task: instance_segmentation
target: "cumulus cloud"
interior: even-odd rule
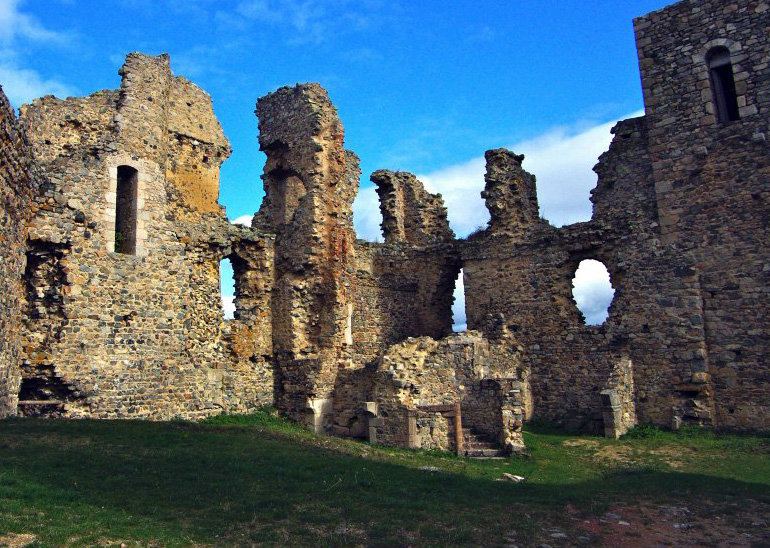
[[[581,262],[575,274],[573,281],[573,296],[578,308],[583,314],[588,325],[597,325],[603,323],[608,315],[608,309],[614,297],[614,290],[611,284],[609,272],[601,262],[589,259]]]
[[[222,299],[222,307],[225,320],[226,319],[233,319],[235,310],[234,297],[233,295],[227,296],[223,295],[221,299]]]
[[[537,186],[541,215],[557,226],[588,220],[591,216],[590,191],[596,184],[596,176],[592,170],[600,154],[608,148],[611,140],[610,130],[616,122],[612,121],[587,127],[583,124],[578,127],[559,127],[534,138],[507,147],[516,152],[525,154],[524,168],[537,176]],[[480,227],[485,227],[489,216],[480,194],[484,186],[485,161],[482,155],[426,174],[417,175],[429,191],[441,193],[447,206],[451,226],[458,236],[463,237]],[[376,193],[362,191],[354,207],[357,228],[361,237],[371,239],[380,221],[367,218],[373,214],[379,216]],[[640,111],[623,118],[641,115]]]
[[[230,220],[231,224],[240,225],[250,227],[252,221],[253,215],[248,214],[244,215],[238,217],[231,221]]]
[[[74,94],[72,89],[62,82],[41,76],[38,72],[23,67],[21,57],[26,51],[26,45],[32,43],[44,43],[59,46],[66,45],[71,38],[66,34],[47,29],[36,19],[20,10],[21,0],[1,0],[0,5],[0,84],[13,105],[18,106],[42,95],[53,94],[62,97]]]

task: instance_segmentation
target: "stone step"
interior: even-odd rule
[[[63,406],[65,402],[57,400],[19,400],[18,403],[19,406],[37,406],[54,405],[58,405]]]
[[[505,455],[503,450],[499,448],[481,449],[469,449],[464,450],[464,456],[471,458],[483,458],[504,457]]]

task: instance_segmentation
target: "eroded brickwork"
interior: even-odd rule
[[[440,194],[430,194],[424,189],[423,185],[413,174],[406,172],[394,172],[387,170],[379,170],[372,174],[371,179],[375,184],[380,201],[380,208],[383,219],[381,227],[386,243],[405,243],[415,246],[422,246],[454,240],[454,234],[449,226],[446,209]]]
[[[259,100],[257,107],[260,131],[260,146],[267,156],[264,174],[265,199],[253,225],[276,232],[273,316],[273,342],[278,375],[276,396],[279,406],[294,419],[305,420],[317,431],[328,425],[337,372],[352,365],[352,326],[353,303],[351,282],[353,273],[355,236],[352,220],[352,204],[357,191],[359,173],[357,156],[344,150],[344,129],[326,92],[316,84],[285,87]]]
[[[454,428],[455,404],[459,405],[462,427],[493,440],[510,452],[523,450],[521,429],[525,414],[524,404],[528,399],[528,372],[521,366],[520,348],[510,336],[491,342],[476,332],[470,331],[436,340],[428,337],[412,338],[391,347],[370,367],[371,385],[369,397],[377,406],[375,415],[368,418],[369,438],[380,443],[430,449],[457,450],[457,440]]]

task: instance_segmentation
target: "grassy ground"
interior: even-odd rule
[[[0,545],[35,538],[34,546],[146,546],[232,545],[321,546],[371,546],[530,545],[552,537],[550,544],[571,543],[600,544],[604,534],[593,527],[618,507],[680,508],[684,503],[706,517],[744,512],[748,504],[755,521],[770,509],[770,440],[766,437],[718,436],[696,431],[677,434],[642,428],[621,441],[563,435],[541,427],[525,434],[531,457],[496,460],[463,460],[450,455],[387,449],[345,440],[315,436],[264,413],[243,417],[220,417],[201,423],[184,422],[0,420]],[[528,478],[523,484],[497,481],[504,472]]]

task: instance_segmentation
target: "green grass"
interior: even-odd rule
[[[266,412],[248,416],[220,416],[200,423],[168,422],[9,419],[0,422],[0,537],[6,533],[30,533],[37,536],[36,546],[150,545],[155,546],[221,545],[332,546],[398,546],[505,545],[505,534],[517,530],[519,542],[526,544],[543,524],[561,523],[567,503],[583,512],[597,512],[614,503],[644,498],[656,504],[679,500],[718,500],[736,496],[770,503],[770,439],[756,436],[718,436],[708,433],[634,432],[624,440],[571,436],[541,429],[524,435],[532,457],[482,461],[461,459],[449,454],[416,452],[378,447],[346,440],[313,435]],[[527,477],[521,485],[496,481],[505,472]],[[440,472],[424,471],[420,467],[438,467]]]

